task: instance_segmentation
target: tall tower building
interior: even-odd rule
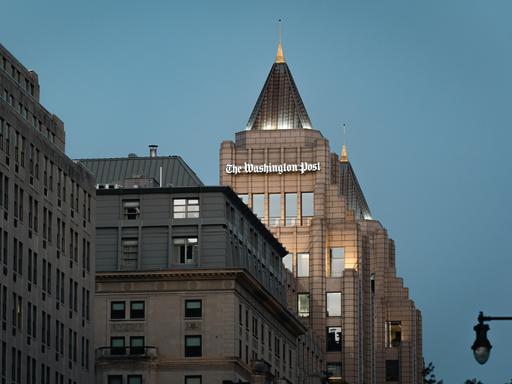
[[[220,152],[220,184],[230,186],[274,234],[289,252],[284,260],[285,266],[297,277],[296,292],[290,292],[290,307],[315,334],[320,341],[326,356],[326,369],[331,382],[357,384],[368,383],[420,383],[423,365],[422,354],[421,317],[402,282],[396,275],[394,242],[388,236],[386,229],[373,218],[344,146],[340,157],[331,152],[328,141],[319,131],[314,129],[279,44],[278,53],[244,131],[236,133],[235,140],[222,142]]]
[[[94,292],[94,224],[95,196],[93,176],[83,167],[76,164],[64,154],[65,135],[63,122],[39,103],[39,87],[37,74],[27,69],[0,44],[0,383],[34,383],[84,384],[94,382],[92,303]]]

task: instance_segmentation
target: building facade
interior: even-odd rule
[[[374,383],[420,383],[423,365],[422,352],[421,317],[402,282],[396,275],[394,242],[388,237],[386,229],[377,221],[373,219],[344,147],[340,157],[331,152],[328,141],[318,130],[314,130],[279,44],[277,56],[247,124],[246,130],[236,133],[235,140],[222,142],[220,150],[220,184],[230,186],[276,236],[289,252],[283,262],[296,278],[296,288],[290,291],[290,307],[316,335],[326,356],[326,368],[331,382],[346,382],[351,384]]]
[[[179,157],[159,157],[153,151],[150,157],[81,160],[84,165],[98,174],[96,248],[97,283],[95,300],[96,310],[96,334],[95,338],[97,383],[115,384],[168,383],[184,384],[235,383],[298,383],[316,372],[317,378],[323,364],[320,348],[311,339],[297,340],[308,331],[297,317],[287,309],[287,276],[281,259],[288,253],[245,204],[227,187],[205,187]],[[158,185],[176,185],[162,188]]]
[[[37,74],[27,69],[0,44],[0,269],[0,383],[54,383],[65,384],[90,383],[94,381],[92,302],[94,291],[94,274],[95,192],[93,176],[83,167],[76,164],[65,155],[65,135],[64,126],[57,116],[47,111],[39,102],[40,91]]]

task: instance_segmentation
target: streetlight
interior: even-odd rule
[[[498,317],[484,316],[482,311],[480,312],[478,318],[478,324],[474,326],[474,330],[476,334],[476,338],[471,348],[473,350],[474,356],[477,362],[481,364],[485,364],[489,358],[492,347],[487,337],[487,333],[490,328],[487,324],[484,324],[485,321],[500,320],[512,320],[512,317]]]

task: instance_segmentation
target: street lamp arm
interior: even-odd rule
[[[474,326],[474,330],[476,334],[476,338],[471,348],[473,350],[474,356],[478,363],[482,364],[486,363],[489,357],[492,346],[489,341],[487,337],[487,332],[490,330],[489,325],[483,323],[487,321],[500,320],[512,320],[512,317],[498,316],[499,317],[491,316],[484,316],[482,311],[480,312],[478,318],[478,324]]]
[[[481,313],[480,311],[478,318],[479,323],[481,323],[485,321],[502,320],[512,320],[512,316],[484,316],[482,311]]]

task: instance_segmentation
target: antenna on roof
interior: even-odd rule
[[[278,48],[275,63],[284,63],[285,61],[282,49],[282,19],[278,19],[278,38],[279,42],[278,43]]]
[[[281,44],[282,44],[282,19],[278,19],[278,43]]]

